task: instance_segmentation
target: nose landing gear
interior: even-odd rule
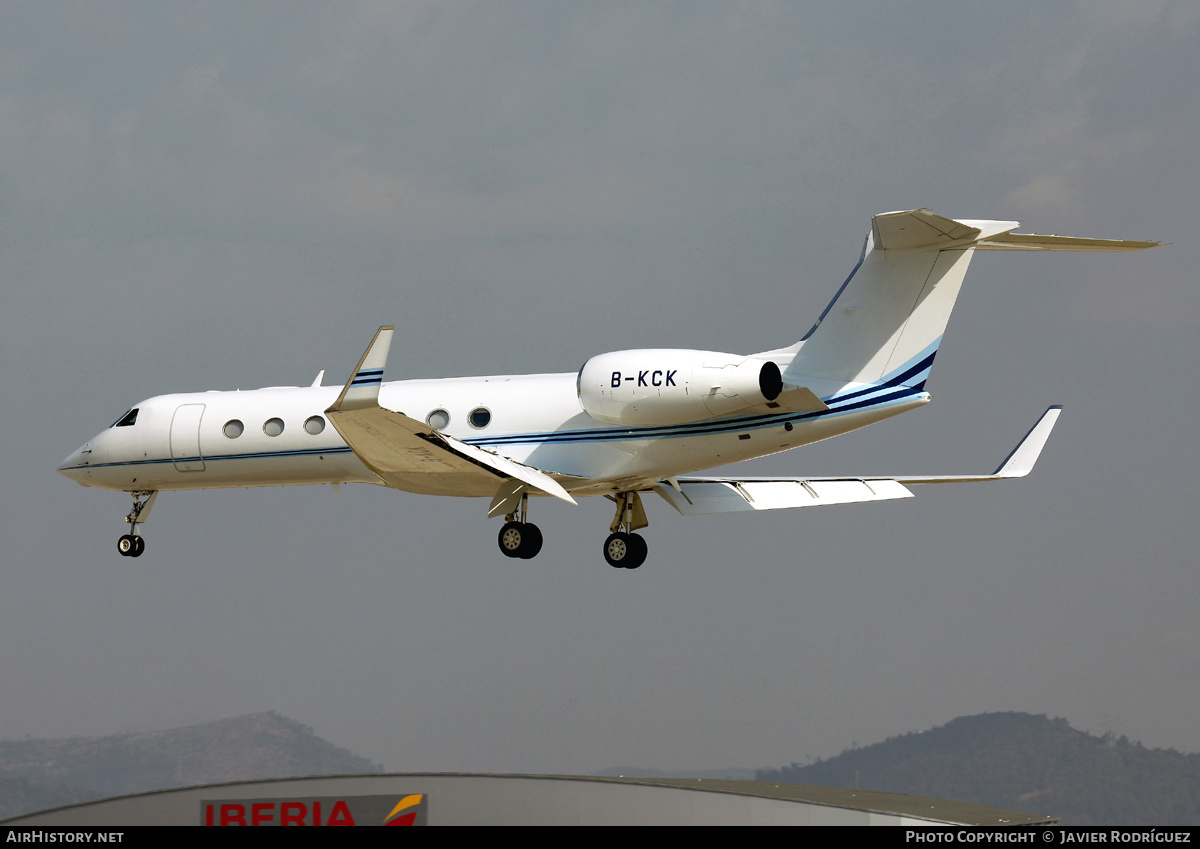
[[[144,539],[138,534],[138,525],[146,521],[158,493],[157,491],[139,491],[131,493],[135,502],[131,511],[124,519],[129,525],[130,532],[119,537],[117,549],[120,555],[135,558],[141,556],[145,549]]]
[[[118,543],[118,551],[122,556],[137,557],[143,553],[145,546],[144,540],[141,536],[137,536],[130,534],[125,534],[120,537]]]

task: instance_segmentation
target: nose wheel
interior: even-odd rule
[[[144,540],[141,536],[137,536],[130,534],[125,534],[120,537],[118,543],[118,551],[122,556],[133,557],[138,557],[143,553],[145,546]]]
[[[141,491],[132,493],[134,501],[132,510],[124,519],[129,526],[129,533],[123,535],[119,538],[117,547],[119,555],[127,557],[139,557],[145,550],[145,541],[138,533],[138,525],[146,521],[157,495],[157,491]]]

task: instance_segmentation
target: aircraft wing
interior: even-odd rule
[[[335,403],[325,413],[353,452],[388,486],[399,489],[450,495],[491,495],[507,481],[515,479],[532,489],[574,504],[574,500],[560,484],[546,472],[453,438],[399,412],[383,408],[378,404],[379,391],[394,328],[389,326],[379,329]]]
[[[1051,406],[994,473],[981,475],[898,476],[886,477],[745,477],[681,477],[660,483],[653,489],[683,515],[701,515],[887,500],[911,497],[913,493],[905,485],[959,482],[978,482],[1023,477],[1031,471],[1061,413],[1061,406]]]

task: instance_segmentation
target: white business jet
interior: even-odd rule
[[[1136,251],[1159,243],[1016,234],[1017,221],[951,220],[923,209],[876,215],[854,269],[806,335],[790,347],[748,355],[673,349],[626,350],[593,356],[577,373],[500,376],[382,382],[394,328],[380,327],[343,388],[321,386],[323,371],[310,386],[166,395],[143,401],[64,460],[57,471],[83,485],[132,493],[133,506],[117,548],[123,556],[139,557],[146,547],[139,531],[161,491],[308,484],[372,483],[420,494],[490,498],[488,517],[504,516],[498,547],[509,557],[532,559],[542,547],[542,532],[528,520],[528,496],[548,496],[574,504],[577,497],[604,496],[616,503],[603,556],[615,568],[637,569],[647,557],[647,544],[636,531],[648,525],[641,495],[655,492],[684,516],[897,499],[912,496],[906,485],[993,480],[1025,476],[1032,468],[1062,408],[1052,406],[993,474],[871,477],[718,477],[693,475],[699,470],[779,452],[857,429],[922,406],[931,399],[924,386],[968,265],[976,250]]]

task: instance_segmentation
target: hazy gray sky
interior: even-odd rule
[[[1196,238],[1200,117],[1200,6],[1190,2],[905,3],[675,2],[462,2],[0,2],[0,324],[5,450],[0,613],[0,736],[66,736],[164,728],[273,708],[394,770],[587,772],[615,764],[685,769],[781,765],[988,710],[1063,715],[1075,726],[1199,752],[1200,648],[1195,365],[1200,348]],[[503,559],[483,501],[431,499],[367,486],[166,493],[157,503],[140,560],[116,555],[127,496],[79,487],[53,472],[57,462],[140,399],[168,392],[310,383],[319,369],[342,382],[379,324],[397,324],[387,378],[575,370],[594,353],[647,345],[755,352],[799,339],[855,262],[872,213],[921,206],[953,217],[1022,219],[1024,231],[1169,241],[1171,246],[1131,255],[981,254],[974,262],[929,385],[935,404],[873,428],[752,465],[756,473],[907,474],[991,471],[1049,403],[1066,410],[1035,474],[1019,483],[926,487],[908,501],[698,519],[649,500],[649,562],[636,573],[607,568],[600,551],[612,513],[608,502],[533,505],[546,547],[533,562]]]

